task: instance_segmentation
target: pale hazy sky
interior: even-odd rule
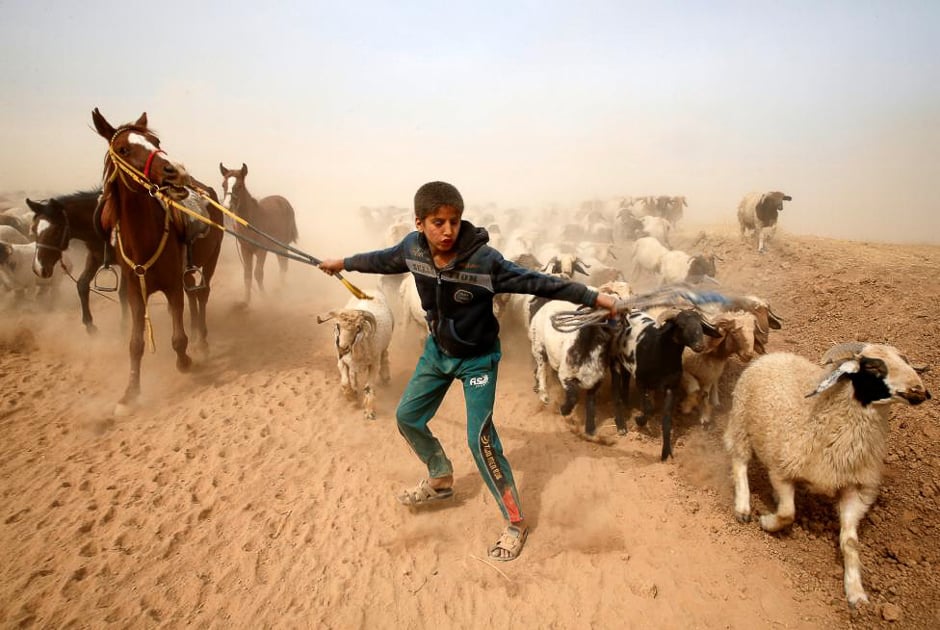
[[[940,5],[939,1],[683,2],[473,2],[461,7],[439,2],[180,2],[0,0],[0,189],[66,193],[96,185],[106,144],[90,127],[94,106],[116,125],[146,113],[169,155],[206,183],[220,186],[218,163],[249,165],[248,187],[257,195],[284,193],[310,223],[365,205],[409,205],[416,187],[440,178],[459,186],[468,205],[487,203],[532,207],[623,195],[687,195],[689,219],[734,221],[736,202],[749,190],[781,190],[793,196],[780,220],[784,230],[861,239],[940,242],[940,207],[933,186],[940,178]]]

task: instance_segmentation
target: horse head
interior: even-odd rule
[[[135,122],[122,125],[116,128],[107,121],[96,107],[91,114],[97,131],[110,145],[105,161],[105,179],[106,185],[118,178],[133,190],[135,181],[141,189],[149,191],[159,189],[173,199],[179,201],[186,198],[189,193],[187,187],[191,185],[189,174],[183,166],[170,160],[160,146],[160,138],[147,127],[147,116],[144,112]]]
[[[33,265],[33,270],[36,275],[43,278],[51,278],[56,264],[60,261],[63,251],[68,247],[70,236],[68,218],[62,205],[57,199],[51,199],[45,202],[38,202],[26,198],[26,203],[34,213],[31,230],[36,242],[36,248]]]
[[[229,169],[220,162],[219,167],[223,178],[222,185],[223,195],[222,204],[227,208],[231,208],[233,204],[233,196],[237,196],[243,193],[246,188],[244,182],[248,172],[247,166],[243,163],[240,169]]]

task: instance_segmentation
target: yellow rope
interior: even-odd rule
[[[119,252],[125,262],[137,276],[139,280],[144,308],[144,315],[145,329],[151,353],[156,350],[152,323],[149,316],[148,299],[146,280],[146,273],[160,256],[165,248],[168,239],[170,223],[170,216],[167,211],[162,237],[156,251],[148,261],[142,264],[138,264],[131,260],[124,250],[120,232],[120,223],[115,223],[115,233]]]
[[[167,195],[157,186],[144,177],[139,171],[120,156],[109,145],[109,154],[120,170],[125,172],[136,182],[147,190],[149,194],[159,199],[166,205],[170,205],[187,215],[195,219],[223,231],[227,231],[225,227],[198,213],[193,211],[179,203]],[[238,223],[249,228],[253,227],[243,218],[223,206],[197,189],[193,188],[195,192],[207,202]],[[333,274],[357,299],[373,299],[368,294],[354,285],[337,272]],[[313,264],[312,256],[306,255],[310,260]]]

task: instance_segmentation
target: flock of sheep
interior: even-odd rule
[[[851,343],[835,346],[817,364],[792,353],[766,353],[770,331],[783,325],[766,300],[756,296],[738,296],[694,306],[652,299],[644,306],[628,310],[616,321],[570,328],[557,326],[557,317],[576,308],[568,302],[548,301],[526,295],[499,295],[494,298],[494,313],[503,325],[526,330],[534,365],[535,390],[542,403],[549,404],[549,375],[554,374],[564,392],[561,413],[571,414],[584,393],[584,434],[596,434],[596,394],[603,382],[612,381],[614,421],[620,435],[627,433],[625,413],[632,381],[638,391],[642,410],[634,422],[644,426],[658,405],[662,430],[662,461],[672,456],[671,427],[673,414],[698,412],[701,423],[708,424],[718,402],[718,384],[730,359],[748,364],[735,385],[723,441],[731,457],[735,518],[746,522],[751,516],[747,466],[754,454],[767,468],[778,501],[776,512],[759,517],[763,530],[776,532],[794,522],[794,483],[806,482],[815,490],[838,497],[846,597],[851,606],[868,600],[861,582],[857,526],[878,495],[887,443],[890,403],[918,404],[931,398],[917,372],[895,348],[886,345]],[[688,204],[684,197],[625,198],[614,204],[585,204],[575,212],[552,208],[533,218],[520,211],[470,210],[467,217],[489,231],[491,245],[520,266],[570,278],[638,304],[637,295],[668,295],[671,287],[717,291],[717,256],[704,252],[687,253],[672,248],[670,239]],[[317,321],[333,321],[337,362],[343,392],[362,406],[367,419],[375,418],[374,381],[389,381],[389,347],[395,326],[422,341],[429,334],[412,275],[398,276],[382,276],[370,300],[354,299]],[[42,289],[45,281],[33,272],[36,246],[30,239],[33,211],[8,208],[0,211],[0,286],[13,293]],[[752,231],[763,254],[788,195],[777,191],[745,195],[737,209],[742,238]],[[362,210],[368,229],[385,234],[385,247],[395,244],[415,226],[410,211],[384,208]],[[629,264],[617,258],[616,251],[630,251]]]
[[[535,370],[535,390],[542,403],[549,404],[548,373],[554,373],[564,392],[561,413],[570,415],[584,391],[584,434],[596,433],[596,393],[602,384],[611,380],[616,427],[621,435],[628,431],[624,412],[632,379],[639,393],[642,410],[634,422],[643,427],[659,402],[662,431],[662,461],[672,456],[671,421],[676,409],[687,415],[697,410],[701,422],[707,425],[718,402],[718,382],[732,357],[748,365],[736,383],[723,441],[732,460],[735,517],[742,522],[751,518],[747,466],[754,454],[766,467],[778,501],[776,512],[759,517],[763,530],[777,532],[794,522],[794,486],[798,481],[837,499],[840,513],[840,546],[844,561],[844,591],[850,607],[868,601],[861,582],[857,526],[878,495],[887,443],[889,406],[893,403],[919,404],[931,398],[917,372],[896,349],[888,345],[852,343],[837,345],[818,364],[792,353],[766,353],[770,331],[783,325],[764,298],[742,295],[689,308],[651,300],[646,308],[628,310],[617,322],[573,328],[557,326],[557,315],[573,311],[575,305],[523,295],[496,296],[493,309],[504,326],[519,326],[528,333]],[[684,197],[626,198],[614,207],[586,204],[573,214],[551,209],[535,220],[513,211],[468,213],[475,224],[488,228],[492,245],[517,264],[583,282],[627,300],[636,297],[633,287],[644,286],[648,295],[668,295],[669,286],[716,290],[716,256],[672,250],[669,240],[687,205]],[[426,337],[427,329],[412,277],[381,278],[375,300],[352,302],[335,314],[340,372],[348,395],[357,395],[346,383],[360,383],[368,417],[373,417],[372,381],[380,366],[387,371],[387,349],[395,319]],[[741,236],[755,236],[758,252],[764,253],[788,194],[775,191],[745,195],[737,209]],[[410,213],[399,209],[362,210],[367,224],[384,229],[386,247],[395,244],[414,226]],[[347,343],[351,338],[369,346],[360,367],[349,367]],[[615,258],[617,247],[631,251],[630,266]]]

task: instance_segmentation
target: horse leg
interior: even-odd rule
[[[285,257],[281,256],[276,256],[279,267],[279,282],[282,287],[285,283],[288,266],[289,259]]]
[[[168,309],[170,313],[172,322],[172,346],[177,355],[177,359],[176,366],[179,371],[184,372],[188,370],[192,364],[192,360],[187,353],[188,342],[188,338],[185,331],[183,319],[184,303],[182,295],[182,287],[180,286],[178,291],[165,291],[168,302]]]
[[[97,328],[94,324],[89,305],[90,287],[91,281],[97,270],[99,263],[93,254],[89,253],[86,257],[84,269],[76,281],[77,290],[81,305],[82,315],[82,321],[88,334],[93,334],[97,332]]]
[[[130,365],[129,379],[124,394],[116,406],[114,412],[115,416],[124,416],[129,414],[136,402],[140,391],[140,368],[144,347],[144,311],[145,307],[142,301],[135,298],[130,305],[132,328],[129,345]]]
[[[208,349],[206,315],[206,304],[208,300],[208,294],[209,290],[208,286],[197,291],[187,293],[190,315],[190,329],[194,337],[194,350],[200,358],[206,358],[208,355]]]
[[[254,275],[258,288],[261,293],[264,293],[264,268],[267,252],[264,250],[259,250],[256,255],[256,261]]]
[[[242,254],[244,289],[245,303],[250,304],[251,297],[252,279],[253,251],[248,245],[242,242],[240,246]]]

